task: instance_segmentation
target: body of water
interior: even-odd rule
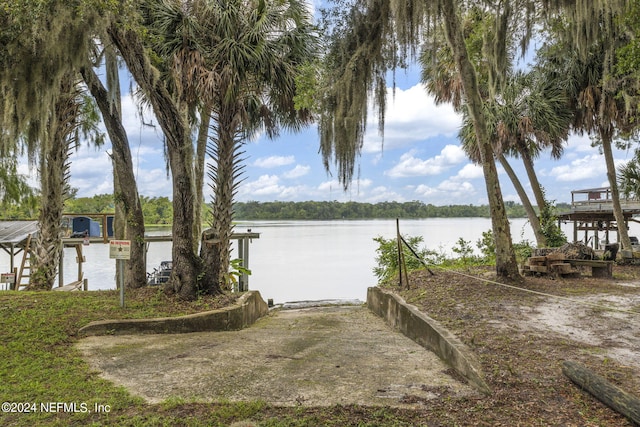
[[[396,234],[396,220],[351,220],[347,221],[239,221],[236,226],[236,232],[243,232],[249,229],[260,234],[260,238],[251,241],[249,263],[252,274],[249,278],[249,289],[260,291],[265,300],[271,298],[276,303],[295,301],[327,299],[354,299],[365,300],[367,287],[376,285],[377,281],[372,270],[375,265],[377,244],[373,239],[378,236],[394,238]],[[491,219],[479,218],[431,218],[416,220],[400,220],[400,232],[406,236],[423,236],[425,248],[452,255],[452,250],[459,238],[469,241],[474,249],[483,232],[491,228]],[[115,261],[109,258],[108,245],[93,243],[82,248],[87,262],[83,265],[84,277],[88,279],[89,290],[115,289]],[[148,272],[159,265],[162,260],[171,260],[171,242],[155,242],[150,245],[147,261]],[[526,219],[512,219],[510,229],[515,243],[524,240],[535,241]],[[68,283],[77,279],[76,252],[74,248],[66,248],[64,255],[64,282]],[[3,251],[0,255],[0,271],[9,271],[9,257]],[[568,238],[572,239],[572,225],[568,224],[564,230]],[[631,235],[639,235],[634,232],[632,223]],[[237,257],[235,248],[232,257]],[[16,265],[21,258],[17,256]]]

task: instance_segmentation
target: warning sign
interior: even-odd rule
[[[14,284],[15,282],[16,276],[15,278],[15,273],[1,273],[0,276],[0,283],[5,283]]]
[[[111,240],[109,248],[109,255],[111,259],[118,259],[129,260],[131,252],[131,241],[127,240]]]

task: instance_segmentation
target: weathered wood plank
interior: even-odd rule
[[[599,400],[611,408],[635,423],[640,425],[640,400],[612,384],[602,377],[592,372],[584,366],[572,361],[565,361],[562,366],[562,370],[565,375],[580,387],[587,391]]]
[[[560,252],[553,252],[546,255],[547,262],[553,262],[563,260],[567,259],[566,258],[565,254]]]
[[[551,264],[550,267],[551,270],[560,275],[569,274],[573,272],[571,264],[562,262],[562,263],[557,262]]]

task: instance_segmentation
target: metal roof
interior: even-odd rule
[[[0,221],[0,245],[14,245],[23,242],[29,234],[36,234],[38,230],[38,221]]]

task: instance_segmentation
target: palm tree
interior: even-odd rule
[[[476,64],[476,70],[482,82],[481,93],[485,103],[485,111],[496,157],[507,173],[525,208],[539,247],[546,247],[546,239],[539,219],[520,180],[506,158],[505,153],[522,159],[540,210],[547,209],[543,193],[533,166],[533,157],[537,157],[544,147],[551,146],[553,157],[559,157],[562,151],[562,144],[567,136],[569,125],[564,99],[551,83],[543,83],[531,73],[509,71],[502,79],[503,83],[496,89],[491,90],[490,70],[482,53],[483,47],[482,38],[478,34],[492,17],[477,11],[464,17],[467,45]],[[464,108],[462,84],[453,64],[451,50],[446,46],[439,46],[437,38],[423,49],[420,59],[422,70],[422,80],[430,94],[434,96],[436,103],[449,102],[458,111],[464,111],[464,123],[459,135],[466,153],[474,163],[480,164],[481,160],[473,126]]]
[[[34,289],[51,289],[57,272],[61,247],[61,223],[64,201],[68,191],[68,152],[78,143],[81,131],[94,133],[95,117],[93,109],[79,89],[77,69],[86,58],[87,47],[93,30],[92,26],[103,9],[87,1],[79,5],[70,5],[60,2],[35,5],[25,1],[0,10],[0,21],[3,25],[2,37],[3,41],[0,57],[0,110],[1,126],[0,139],[21,142],[32,164],[38,160],[41,198],[41,205],[39,217],[40,229],[34,250],[35,256],[33,261],[29,288]]]
[[[269,136],[276,136],[281,127],[296,129],[310,120],[308,113],[295,110],[293,100],[298,67],[312,55],[313,29],[309,22],[306,4],[298,0],[275,2],[261,0],[249,1],[188,1],[146,1],[143,16],[146,30],[151,36],[143,40],[123,23],[111,27],[108,32],[157,115],[165,136],[174,185],[174,270],[167,289],[186,298],[195,298],[198,292],[216,293],[225,289],[230,257],[229,239],[232,231],[232,205],[241,165],[241,145],[258,129],[263,128]],[[214,193],[212,232],[203,238],[202,253],[205,263],[193,252],[198,243],[193,233],[196,203],[194,198],[204,170],[202,163],[202,142],[210,128],[207,124],[211,118],[213,130],[207,152],[214,162],[209,171]],[[198,123],[200,127],[195,157],[190,137],[192,128]],[[147,48],[154,52],[153,66]]]
[[[68,159],[71,150],[78,145],[78,132],[80,112],[82,103],[80,91],[73,78],[71,74],[67,81],[63,81],[59,100],[56,104],[47,125],[52,140],[40,142],[41,147],[39,171],[42,200],[39,218],[39,230],[34,248],[34,256],[31,263],[31,272],[28,290],[50,290],[53,286],[57,271],[62,247],[61,243],[62,231],[62,218],[64,207],[64,202],[68,194],[69,163]]]
[[[173,219],[172,234],[173,238],[172,253],[173,267],[171,276],[166,289],[184,299],[191,300],[197,298],[197,285],[202,266],[201,261],[194,250],[197,244],[193,235],[194,211],[194,203],[193,152],[190,126],[184,105],[177,102],[165,80],[160,78],[158,69],[152,63],[149,49],[129,17],[121,17],[112,22],[107,31],[109,39],[119,51],[129,70],[150,104],[164,134],[171,172],[173,188]]]
[[[605,20],[598,25],[603,29],[597,34],[588,34],[590,43],[587,48],[580,43],[585,43],[585,38],[568,38],[566,33],[572,31],[572,25],[555,25],[558,32],[555,44],[549,44],[539,51],[538,56],[539,68],[546,79],[562,82],[566,96],[569,101],[568,108],[572,115],[572,129],[579,133],[587,133],[596,136],[600,144],[605,160],[613,205],[613,211],[623,249],[632,249],[620,200],[612,149],[612,145],[617,136],[631,133],[638,126],[638,111],[628,103],[629,94],[624,91],[636,89],[622,86],[623,79],[614,75],[615,63],[615,49],[624,42],[624,38],[614,23],[619,21],[610,18],[619,16],[620,10],[611,8],[597,18]],[[599,22],[590,21],[593,26]]]
[[[347,186],[353,175],[354,161],[361,149],[365,128],[369,96],[372,95],[378,111],[380,126],[384,126],[384,111],[386,99],[386,74],[388,69],[405,62],[425,39],[432,40],[442,33],[452,54],[452,64],[459,78],[461,93],[475,131],[476,141],[485,179],[486,189],[492,216],[492,226],[496,242],[496,273],[501,277],[518,280],[519,276],[512,246],[510,230],[499,181],[483,103],[482,82],[474,65],[473,53],[467,44],[467,33],[461,18],[466,12],[479,11],[497,17],[483,27],[490,31],[481,40],[492,40],[483,52],[488,56],[489,79],[494,89],[500,85],[508,68],[511,42],[521,29],[523,43],[528,41],[534,21],[531,8],[516,8],[509,2],[481,2],[461,3],[453,0],[389,2],[378,0],[365,3],[356,2],[344,20],[336,24],[327,58],[329,73],[327,81],[331,83],[322,102],[323,115],[320,122],[321,150],[327,167],[332,159],[337,163],[340,180]],[[523,30],[518,23],[528,24]]]
[[[227,290],[229,283],[230,239],[233,228],[233,201],[242,171],[242,146],[252,134],[262,128],[270,138],[276,137],[282,127],[296,132],[312,118],[307,111],[295,109],[296,81],[302,65],[315,59],[315,40],[308,10],[304,1],[290,0],[280,3],[257,1],[248,3],[229,0],[208,3],[202,16],[204,45],[213,47],[206,57],[206,72],[214,81],[209,91],[202,91],[202,97],[207,104],[212,106],[213,131],[211,135],[208,153],[212,161],[209,168],[213,198],[211,205],[212,223],[201,244],[201,256],[205,262],[205,283],[214,285],[208,289],[216,292]]]

